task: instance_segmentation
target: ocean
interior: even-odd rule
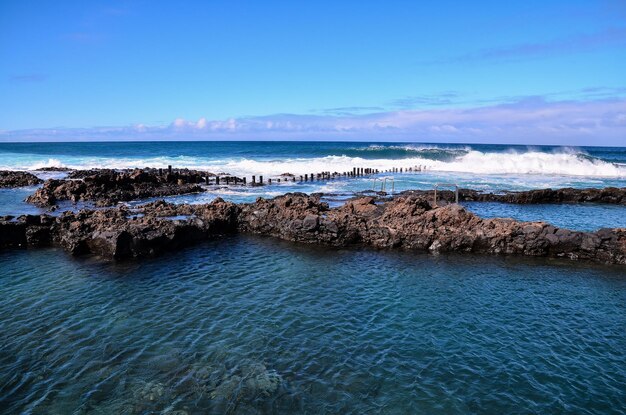
[[[140,261],[104,262],[94,258],[74,258],[55,248],[0,252],[0,413],[51,414],[307,414],[522,413],[623,414],[626,407],[626,275],[624,268],[561,260],[466,255],[435,255],[356,248],[342,249],[302,245],[266,238],[239,235],[213,240],[156,258]],[[395,190],[428,189],[441,182],[488,191],[517,190],[551,187],[626,187],[626,148],[583,148],[383,143],[138,142],[134,143],[0,143],[0,169],[27,170],[56,166],[78,168],[187,167],[248,177],[352,170],[353,166],[383,169],[423,166],[422,172],[379,174],[394,179]],[[572,229],[595,230],[604,227],[626,227],[626,207],[609,205],[509,205],[497,203],[466,203],[467,208],[483,216],[546,221]],[[201,194],[167,198],[180,203],[204,203],[218,197],[241,203],[293,191],[326,193],[330,203],[338,204],[355,193],[373,189],[373,177],[253,187],[220,187]],[[22,201],[34,188],[0,189],[0,215],[44,212]],[[43,177],[59,177],[57,172],[36,173]]]
[[[250,178],[262,176],[266,179],[286,173],[301,175],[324,171],[339,172],[351,171],[355,167],[380,169],[423,167],[420,173],[380,173],[377,178],[393,178],[393,189],[397,192],[409,189],[432,189],[436,183],[452,183],[462,187],[486,191],[523,190],[541,188],[626,186],[626,148],[588,147],[578,148],[547,146],[530,146],[329,142],[182,142],[4,143],[0,143],[0,170],[33,170],[44,167],[95,168],[185,167]],[[261,187],[221,186],[200,194],[171,197],[166,199],[181,203],[206,203],[218,197],[235,202],[252,202],[259,197],[274,197],[288,192],[325,193],[330,204],[335,205],[358,192],[380,190],[381,181],[369,176],[355,179],[294,183],[284,181]],[[577,209],[564,209],[497,204],[467,204],[471,209],[485,216],[502,216],[525,220],[548,220],[559,226],[583,230],[594,230],[604,227],[626,226],[626,217],[622,207],[588,205],[572,214]],[[45,212],[23,201],[34,188],[0,189],[0,215],[27,213],[36,214]],[[60,177],[64,174],[36,172],[41,178]]]

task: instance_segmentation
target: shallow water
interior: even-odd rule
[[[492,202],[463,202],[462,204],[477,215],[487,218],[498,217],[509,217],[522,221],[544,221],[563,228],[586,231],[595,231],[601,228],[626,227],[626,206],[603,204],[553,204],[521,205]],[[253,187],[217,188],[210,186],[208,192],[159,198],[152,198],[127,202],[131,206],[138,206],[154,200],[163,199],[175,203],[209,203],[218,197],[237,203],[252,203],[259,197],[271,198],[289,192],[303,192],[312,193],[317,189],[311,184],[282,184],[263,188]],[[94,208],[93,204],[88,202],[73,204],[68,201],[62,201],[53,213],[25,202],[26,197],[35,192],[36,186],[10,189],[0,189],[0,215],[45,214],[57,215],[66,210],[76,210],[84,208]],[[342,206],[346,200],[356,196],[353,191],[338,192],[339,189],[330,189],[336,192],[325,195],[322,199],[332,207]],[[336,184],[344,185],[351,180],[343,180],[332,183],[328,186]],[[350,186],[357,186],[359,182],[363,184],[366,180],[357,180]],[[371,190],[371,187],[362,186],[363,190]]]
[[[542,221],[547,222],[557,227],[583,231],[595,231],[602,228],[626,228],[626,206],[603,204],[536,204],[532,205],[510,204],[495,202],[465,202],[461,204],[474,213],[485,218],[511,218],[522,221]]]
[[[188,413],[379,413],[398,414],[429,413],[535,413],[618,414],[626,408],[626,282],[624,268],[544,260],[465,256],[431,256],[411,253],[326,249],[285,243],[278,240],[239,236],[211,242],[170,255],[142,262],[102,263],[89,259],[74,259],[57,250],[0,252],[0,406],[7,413],[65,414],[70,413],[157,413],[183,409]]]

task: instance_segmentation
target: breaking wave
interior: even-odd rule
[[[142,158],[79,157],[74,156],[46,159],[34,157],[26,157],[17,160],[0,159],[0,169],[22,169],[33,170],[44,167],[64,167],[80,169],[91,168],[109,168],[164,167],[168,165],[241,175],[278,175],[284,173],[303,174],[324,171],[350,172],[354,166],[378,169],[384,171],[395,167],[399,168],[422,167],[430,171],[485,174],[589,176],[593,177],[626,178],[626,164],[608,162],[576,149],[561,149],[552,153],[531,148],[526,151],[484,152],[467,147],[454,148],[431,146],[370,146],[359,149],[360,152],[375,152],[402,151],[411,156],[389,157],[385,153],[373,158],[356,155],[328,155],[320,157],[292,158],[249,157],[213,159],[206,157],[182,156],[169,156]]]

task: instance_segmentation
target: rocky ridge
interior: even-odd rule
[[[25,171],[0,171],[0,188],[11,188],[18,187],[31,186],[39,184],[43,182],[43,181],[33,174]]]
[[[112,206],[119,202],[154,197],[160,197],[199,192],[205,191],[199,184],[205,180],[206,173],[185,169],[175,169],[172,173],[160,171],[153,169],[142,169],[118,171],[114,170],[100,169],[96,170],[77,170],[70,173],[67,179],[49,179],[32,195],[28,197],[26,201],[40,207],[49,207],[54,205],[59,201],[68,200],[72,202],[87,201],[95,202],[95,206]]]
[[[626,205],[626,188],[608,187],[604,188],[579,188],[539,189],[524,191],[505,191],[500,193],[482,192],[471,189],[459,189],[458,193],[459,201],[499,202],[517,204],[570,203],[594,203],[617,204]],[[451,202],[455,201],[455,192],[448,190],[438,190],[436,199]],[[411,190],[400,193],[404,195],[416,195],[434,198],[434,191],[430,190]]]
[[[353,200],[338,208],[330,208],[317,197],[296,193],[291,193],[268,200],[260,198],[254,203],[238,205],[218,199],[209,204],[195,205],[177,205],[160,201],[147,204],[135,209],[123,207],[64,213],[57,217],[45,215],[37,216],[5,217],[0,220],[0,247],[19,247],[57,245],[74,255],[92,254],[111,259],[151,256],[220,235],[239,232],[270,236],[297,242],[338,246],[362,245],[382,249],[396,248],[436,253],[456,252],[556,257],[626,265],[626,229],[604,229],[594,232],[580,232],[557,228],[545,222],[521,222],[510,219],[482,219],[458,205],[434,206],[429,198],[422,195],[407,194],[382,202],[372,197],[364,197]]]

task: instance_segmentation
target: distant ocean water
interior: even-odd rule
[[[122,142],[108,143],[98,142],[82,143],[0,143],[0,169],[35,169],[43,167],[62,166],[74,168],[103,168],[162,167],[169,164],[179,167],[195,168],[217,172],[222,171],[239,175],[277,175],[287,172],[298,174],[323,171],[347,171],[357,166],[377,168],[383,170],[393,167],[425,166],[429,171],[445,174],[518,175],[541,175],[595,178],[599,180],[626,180],[626,148],[620,148],[532,146],[431,144],[330,142]]]

